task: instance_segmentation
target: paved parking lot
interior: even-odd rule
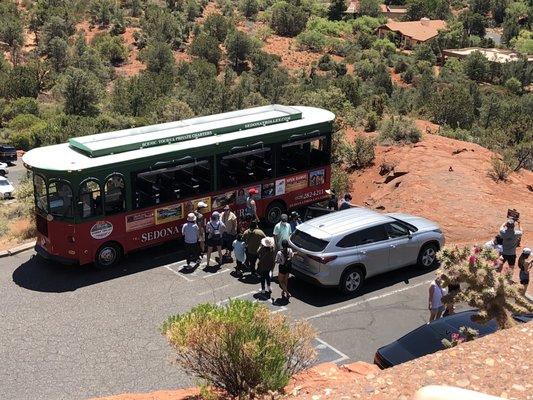
[[[426,302],[427,287],[434,274],[430,271],[422,271],[413,266],[368,280],[362,293],[356,297],[345,297],[335,290],[317,288],[292,278],[289,283],[294,296],[289,303],[265,300],[256,294],[260,284],[253,278],[236,279],[231,266],[205,271],[202,265],[194,271],[184,271],[180,255],[171,244],[140,252],[129,257],[120,268],[110,271],[98,271],[89,266],[69,268],[43,262],[30,251],[0,260],[0,283],[2,290],[0,301],[0,316],[2,323],[0,334],[0,379],[5,399],[80,399],[126,392],[141,392],[187,386],[196,383],[172,363],[173,351],[157,329],[169,315],[185,312],[198,303],[209,302],[222,304],[230,298],[238,297],[263,302],[274,312],[282,312],[293,318],[305,318],[316,328],[318,335],[316,342],[318,362],[372,361],[375,350],[425,322],[427,317]],[[280,289],[274,283],[272,297],[280,297]]]

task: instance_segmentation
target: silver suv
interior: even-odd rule
[[[436,264],[436,253],[444,244],[444,235],[437,224],[424,218],[400,213],[381,214],[365,208],[353,208],[336,212],[307,221],[299,225],[290,238],[290,245],[297,252],[292,263],[292,273],[296,276],[323,286],[336,286],[348,294],[356,293],[362,286],[366,278],[406,266],[416,264],[428,268]]]

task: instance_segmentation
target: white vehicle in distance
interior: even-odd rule
[[[445,239],[440,227],[435,223],[424,218],[400,213],[383,214],[364,208],[352,208],[315,218],[300,224],[290,238],[290,245],[296,252],[292,262],[292,272],[295,276],[319,285],[329,287],[337,287],[346,294],[353,294],[360,290],[366,278],[418,263],[421,267],[428,268],[436,264],[436,253],[444,245]]]
[[[4,176],[4,177],[9,173],[8,166],[6,163],[0,162],[0,176]]]
[[[13,197],[14,188],[10,181],[9,181],[4,177],[0,176],[0,199],[8,199]]]

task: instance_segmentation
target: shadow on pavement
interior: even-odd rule
[[[335,288],[325,288],[316,286],[291,276],[289,283],[289,289],[292,296],[301,301],[316,307],[321,307],[339,303],[359,297],[402,282],[409,285],[409,280],[436,270],[438,268],[425,269],[418,266],[410,266],[373,277],[365,280],[364,285],[359,293],[352,295],[345,295]]]
[[[118,278],[145,271],[172,263],[184,260],[184,254],[178,251],[180,246],[172,242],[131,254],[117,267],[107,270],[98,270],[92,264],[81,266],[67,266],[47,261],[36,255],[32,257],[15,269],[12,275],[13,282],[19,286],[30,290],[44,292],[66,292]]]

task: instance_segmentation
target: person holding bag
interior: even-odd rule
[[[261,294],[266,294],[270,295],[272,292],[270,285],[271,281],[271,274],[275,266],[275,261],[276,253],[274,247],[275,246],[274,239],[270,237],[266,237],[261,240],[261,245],[258,251],[258,257],[259,259],[257,271],[260,277],[261,287]]]

